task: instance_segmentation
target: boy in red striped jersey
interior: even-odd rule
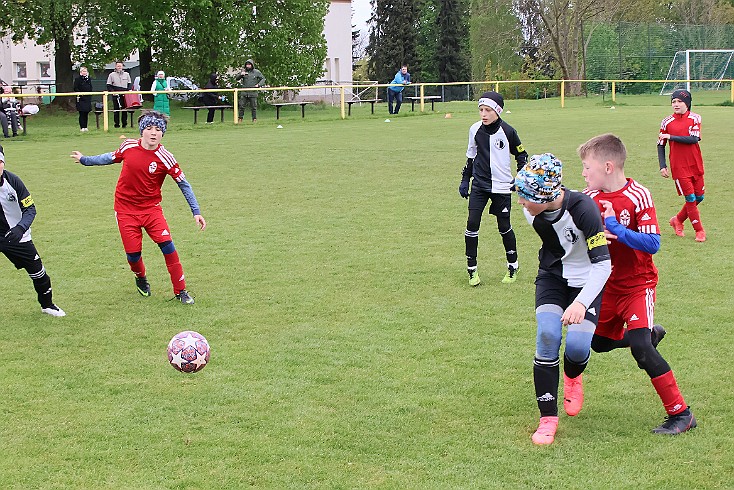
[[[595,352],[606,352],[616,348],[629,348],[639,367],[648,373],[668,415],[664,423],[654,429],[654,433],[677,434],[696,427],[696,420],[684,400],[671,368],[655,348],[666,332],[658,324],[653,329],[653,315],[658,273],[651,256],[660,248],[660,232],[653,200],[648,189],[624,174],[626,148],[619,138],[611,134],[604,134],[591,139],[579,147],[578,152],[583,164],[582,174],[587,184],[585,192],[597,203],[603,216],[612,264],[612,272],[606,284],[596,329],[591,346]]]
[[[166,177],[171,176],[179,187],[191,209],[195,221],[201,230],[205,230],[206,222],[201,214],[199,205],[191,187],[180,168],[174,156],[159,143],[167,128],[167,117],[159,112],[149,111],[140,116],[138,122],[141,139],[125,139],[117,151],[93,156],[85,156],[75,150],[70,157],[85,166],[106,165],[123,162],[115,192],[114,207],[116,219],[130,268],[135,273],[138,292],[143,296],[150,296],[151,292],[142,258],[142,230],[146,232],[162,251],[173,287],[175,298],[185,304],[193,304],[194,300],[186,289],[183,269],[171,237],[170,229],[161,209],[161,189]]]
[[[699,143],[700,139],[701,116],[690,111],[692,99],[690,92],[686,90],[675,90],[671,96],[671,103],[674,113],[662,120],[658,141],[658,156],[661,176],[668,179],[671,175],[674,180],[678,194],[684,196],[685,204],[678,214],[672,217],[669,222],[678,236],[684,236],[684,221],[689,218],[695,232],[695,241],[703,243],[706,239],[706,233],[702,225],[698,208],[699,203],[704,199],[704,167]],[[667,169],[665,150],[666,141],[670,147],[669,157],[670,161],[670,170]]]

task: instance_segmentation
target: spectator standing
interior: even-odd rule
[[[237,78],[242,88],[251,89],[265,86],[265,79],[263,75],[259,70],[255,68],[253,60],[248,59],[245,64],[245,68]],[[258,91],[255,90],[239,91],[238,102],[238,114],[239,122],[242,122],[244,114],[245,104],[251,108],[252,121],[257,122],[257,105]]]
[[[154,111],[160,112],[170,117],[170,111],[169,96],[170,88],[168,85],[164,71],[161,70],[157,72],[156,78],[151,87],[151,91],[156,93],[154,96]]]
[[[129,73],[124,71],[124,67],[123,63],[119,61],[115,63],[115,69],[108,77],[106,85],[108,91],[117,92],[131,91],[132,83]],[[125,108],[124,97],[120,94],[113,94],[112,98],[113,102],[114,114],[114,128],[120,128],[120,110]],[[122,128],[127,127],[127,112],[122,112]]]
[[[202,101],[203,105],[208,106],[214,106],[218,104],[219,100],[219,96],[217,92],[204,92],[202,95]],[[216,73],[212,73],[207,83],[204,88],[208,90],[214,89],[218,89],[217,80],[218,77]],[[216,109],[210,107],[208,110],[206,124],[213,124]]]
[[[31,236],[31,225],[36,215],[36,209],[32,196],[18,176],[5,170],[5,158],[2,146],[0,146],[0,253],[4,254],[17,269],[25,269],[33,283],[42,312],[51,316],[58,317],[65,317],[65,312],[53,303],[52,296],[51,280],[46,271]]]
[[[396,74],[394,78],[390,83],[396,86],[389,86],[387,91],[388,95],[388,104],[389,114],[398,114],[402,103],[403,91],[406,85],[411,84],[411,76],[408,72],[407,65],[402,65],[401,69]],[[393,110],[393,104],[395,101],[395,106]]]
[[[79,126],[81,132],[88,132],[88,116],[92,109],[92,95],[78,95],[76,98],[76,108],[79,113]],[[79,72],[79,76],[74,80],[73,89],[76,92],[93,92],[92,84],[87,67],[81,66]]]

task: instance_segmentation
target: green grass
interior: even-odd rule
[[[658,176],[655,144],[660,119],[671,112],[667,97],[627,97],[612,110],[597,98],[570,99],[562,111],[558,99],[507,102],[505,119],[516,127],[529,153],[553,152],[565,162],[565,183],[574,189],[583,186],[575,147],[593,135],[611,131],[622,137],[629,150],[627,173],[652,189],[663,230],[663,246],[656,258],[661,278],[656,319],[669,330],[659,349],[674,369],[683,393],[699,420],[699,429],[678,437],[658,437],[649,432],[665,415],[648,379],[626,351],[593,355],[586,376],[586,407],[575,420],[562,415],[556,444],[541,449],[529,441],[538,417],[532,384],[534,341],[533,284],[539,242],[516,206],[512,209],[522,267],[516,284],[502,286],[505,258],[493,220],[485,218],[480,237],[479,264],[484,284],[474,290],[467,285],[463,238],[467,204],[457,194],[469,125],[478,119],[474,103],[437,104],[435,115],[406,112],[385,123],[386,107],[353,107],[352,117],[342,122],[331,106],[307,107],[305,121],[297,111],[282,111],[279,130],[272,111],[262,110],[257,124],[193,126],[191,114],[176,107],[164,144],[177,156],[200,201],[209,228],[199,233],[178,188],[169,180],[164,187],[164,206],[196,306],[174,304],[162,256],[146,237],[144,253],[154,296],[140,298],[126,263],[111,208],[119,167],[79,167],[68,156],[73,149],[92,155],[117,148],[120,132],[79,134],[75,115],[45,112],[29,121],[28,136],[4,141],[8,170],[19,174],[34,195],[38,211],[32,234],[53,282],[55,300],[69,315],[61,320],[41,315],[28,277],[5,261],[0,271],[2,377],[0,482],[7,488],[190,488],[732,488],[734,452],[731,442],[732,400],[731,327],[733,265],[726,251],[732,241],[728,163],[732,114],[718,96],[693,108],[702,115],[707,195],[701,209],[709,240],[703,244],[675,237],[665,222],[682,204],[670,181]],[[196,375],[182,375],[166,364],[165,348],[172,335],[188,328],[204,333],[212,347],[211,365]]]

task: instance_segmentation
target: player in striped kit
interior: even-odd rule
[[[201,214],[199,205],[191,187],[180,168],[174,156],[159,143],[167,129],[167,117],[159,112],[149,111],[140,116],[138,122],[141,139],[126,139],[117,151],[93,156],[85,156],[75,150],[70,157],[85,166],[106,165],[122,162],[122,169],[116,186],[114,207],[116,219],[130,268],[135,273],[138,292],[145,297],[152,295],[142,257],[142,230],[146,232],[162,251],[173,287],[175,298],[185,304],[193,304],[194,300],[186,289],[183,269],[160,205],[162,199],[161,189],[166,176],[171,176],[179,187],[190,207],[196,223],[202,231],[206,228],[206,222]]]
[[[468,145],[466,153],[467,161],[462,171],[462,179],[458,190],[461,197],[469,200],[467,223],[465,231],[465,249],[470,286],[478,286],[481,282],[477,269],[477,254],[479,230],[484,210],[489,203],[488,213],[496,216],[498,230],[501,235],[506,254],[507,271],[501,283],[512,283],[516,281],[519,267],[516,238],[511,223],[511,188],[513,184],[514,171],[511,165],[511,158],[515,159],[518,172],[527,161],[527,153],[524,149],[516,130],[500,117],[503,111],[504,101],[502,95],[496,92],[490,91],[483,94],[477,102],[481,119],[470,127]],[[469,191],[471,179],[471,194]]]
[[[598,204],[604,219],[612,263],[612,272],[605,289],[597,328],[592,341],[592,349],[596,352],[605,352],[618,348],[629,348],[639,367],[647,372],[668,414],[666,421],[654,429],[654,433],[677,434],[696,427],[696,420],[684,400],[672,370],[655,347],[665,333],[662,327],[652,325],[658,275],[652,256],[660,248],[660,232],[654,204],[649,190],[634,180],[625,176],[626,148],[619,138],[611,134],[604,134],[591,139],[579,147],[578,152],[583,164],[582,174],[588,186],[585,192]]]
[[[32,281],[43,313],[56,317],[62,317],[66,315],[64,311],[53,303],[51,281],[32,240],[31,233],[31,225],[36,215],[36,210],[33,198],[21,179],[16,175],[5,170],[5,158],[2,146],[0,146],[0,253],[4,254],[17,269],[25,269]]]
[[[539,268],[535,283],[535,308],[537,325],[536,346],[533,369],[536,398],[540,414],[539,427],[532,436],[533,443],[540,445],[551,444],[554,440],[559,420],[557,402],[559,380],[560,350],[564,325],[567,331],[563,365],[564,379],[564,408],[569,415],[576,415],[581,408],[583,393],[575,388],[581,387],[581,376],[587,365],[590,355],[592,337],[596,327],[603,289],[611,270],[610,258],[601,218],[593,201],[582,193],[568,190],[561,185],[562,163],[550,153],[540,155],[533,155],[516,177],[513,189],[518,193],[518,203],[523,206],[525,216],[542,241],[539,257]]]
[[[690,92],[686,90],[675,90],[671,96],[671,103],[674,113],[662,120],[658,141],[658,156],[661,176],[665,178],[673,177],[677,192],[685,198],[685,204],[677,215],[673,216],[669,222],[678,236],[684,236],[684,223],[686,219],[690,220],[695,232],[695,241],[703,243],[706,239],[706,233],[701,222],[698,206],[703,201],[705,188],[704,179],[704,168],[700,145],[701,116],[690,111],[692,99]],[[669,157],[670,161],[670,170],[667,169],[665,150],[666,141],[670,147]]]

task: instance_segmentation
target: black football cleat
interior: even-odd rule
[[[138,292],[143,296],[147,297],[151,296],[151,292],[150,285],[148,281],[146,276],[141,277],[136,277],[136,284]]]
[[[662,325],[658,324],[654,324],[651,331],[651,339],[652,345],[656,348],[659,343],[666,335],[666,331]]]
[[[676,435],[691,430],[697,426],[696,420],[689,408],[680,413],[675,415],[668,415],[663,424],[653,429],[652,432],[658,434]]]

